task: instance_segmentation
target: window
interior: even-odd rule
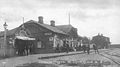
[[[53,37],[49,37],[49,41],[53,41]]]
[[[40,40],[38,43],[37,41],[37,48],[43,48],[42,43]]]

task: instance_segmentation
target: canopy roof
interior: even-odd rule
[[[16,36],[16,39],[27,40],[35,40],[35,38],[31,38],[24,36]]]

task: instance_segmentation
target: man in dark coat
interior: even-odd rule
[[[90,52],[90,45],[88,43],[86,46],[87,53],[89,54]]]
[[[66,41],[66,53],[70,52],[69,51],[69,43],[70,42]]]
[[[98,48],[96,44],[93,44],[93,48],[95,51],[95,53],[99,53]]]
[[[82,45],[82,50],[83,48],[84,53],[86,53],[86,45]]]

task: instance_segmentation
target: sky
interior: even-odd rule
[[[119,44],[120,42],[120,18],[120,0],[0,0],[0,31],[1,31],[5,30],[3,28],[4,21],[5,22],[8,24],[8,29],[12,29],[16,27],[17,27],[23,23],[23,16],[25,21],[25,22],[30,20],[34,20],[38,21],[38,16],[43,16],[44,18],[44,23],[49,24],[50,24],[50,20],[55,20],[55,24],[58,25],[65,25],[69,24],[68,14],[70,13],[70,24],[76,28],[78,29],[78,34],[81,36],[86,36],[91,38],[99,33],[103,34],[105,36],[110,37],[111,42],[114,44]]]

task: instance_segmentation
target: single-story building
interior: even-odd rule
[[[77,29],[71,26],[72,25],[67,26],[70,27],[70,29],[67,28],[63,30],[62,29],[63,27],[67,27],[65,26],[55,26],[55,22],[54,20],[50,21],[51,24],[49,25],[44,23],[43,18],[41,15],[39,18],[38,16],[38,21],[31,20],[24,23],[18,27],[11,30],[7,30],[7,38],[6,55],[11,56],[12,56],[16,55],[16,51],[19,49],[15,49],[21,47],[21,48],[24,47],[26,48],[29,47],[33,48],[31,50],[32,52],[30,53],[47,53],[54,52],[54,48],[57,47],[58,43],[59,43],[61,47],[62,43],[62,41],[60,40],[66,39],[70,37],[77,38],[78,34],[77,36]],[[1,32],[0,35],[0,45],[3,46],[4,44],[3,45],[4,39],[4,32]],[[31,45],[26,47],[21,45],[20,44]],[[0,54],[2,54],[5,52],[0,52]],[[2,46],[0,49],[2,50]]]
[[[97,35],[92,37],[92,43],[96,44],[98,47],[99,48],[108,48],[110,45],[111,44],[110,39],[109,37],[103,36],[103,34],[99,34]]]

